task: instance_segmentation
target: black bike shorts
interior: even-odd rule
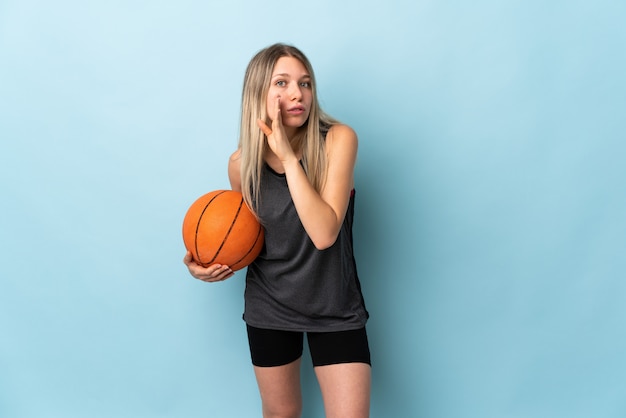
[[[312,362],[314,367],[328,365],[346,363],[364,363],[371,365],[369,346],[365,327],[355,330],[328,332],[306,332]],[[247,325],[247,330],[252,362],[255,366],[264,367],[269,367],[285,365],[294,361],[301,357],[303,352],[303,332],[273,330],[257,328]]]

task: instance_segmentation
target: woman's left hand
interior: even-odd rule
[[[271,129],[262,119],[257,120],[257,124],[267,137],[268,144],[271,150],[279,159],[283,163],[291,158],[296,156],[295,155],[292,148],[283,126],[280,105],[280,96],[276,97],[275,118],[270,117],[272,120],[272,125]]]

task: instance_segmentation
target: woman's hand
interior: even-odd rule
[[[208,267],[204,267],[196,263],[193,259],[192,255],[188,250],[183,260],[184,264],[188,267],[190,274],[195,278],[207,282],[216,282],[225,280],[234,275],[234,272],[227,266],[219,264],[215,264]]]
[[[257,120],[257,124],[267,137],[268,144],[271,150],[278,158],[283,163],[292,158],[296,158],[295,154],[290,143],[282,122],[282,118],[280,106],[280,96],[276,97],[275,116],[269,115],[272,121],[272,125],[271,129],[263,120]]]

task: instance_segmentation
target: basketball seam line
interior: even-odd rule
[[[233,220],[232,221],[226,234],[215,254],[213,258],[206,264],[210,264],[209,265],[214,262],[214,261],[219,255],[233,228],[238,218],[243,203],[243,199],[241,199],[239,206]]]
[[[234,266],[229,266],[232,268],[245,259],[253,250],[255,248],[260,236],[261,236],[262,227],[260,225],[258,230],[257,235],[253,244],[244,256],[243,256],[232,265]]]
[[[197,260],[203,265],[204,263],[200,259],[200,253],[198,247],[198,238],[201,221],[204,214],[211,203],[220,195],[226,192],[222,191],[211,198],[211,200],[206,204],[199,217],[196,226],[196,230],[194,239],[195,253],[196,251]]]

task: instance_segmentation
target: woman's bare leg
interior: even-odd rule
[[[371,381],[371,366],[365,363],[345,363],[314,367],[320,385],[326,413],[326,418],[367,418],[369,416]]]
[[[254,369],[262,401],[264,418],[300,418],[302,410],[302,400],[300,380],[300,370],[301,358],[284,366],[266,367],[261,367],[255,366]]]

